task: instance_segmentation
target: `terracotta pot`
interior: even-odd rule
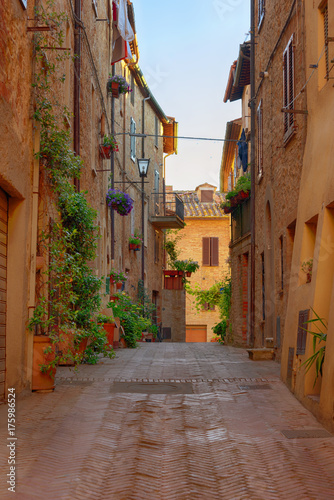
[[[119,290],[122,288],[123,284],[122,282],[117,282],[116,285],[116,289],[120,289]]]
[[[50,391],[54,389],[55,385],[55,381],[56,367],[50,367],[47,373],[42,373],[40,369],[40,365],[44,364],[48,364],[55,360],[55,346],[51,342],[49,337],[43,336],[34,336],[33,341],[33,356],[32,379],[32,391],[46,390]],[[53,350],[51,353],[47,354],[44,353],[45,349],[51,346]]]
[[[185,272],[186,277],[190,277],[192,273],[188,271]]]
[[[119,96],[119,83],[115,82],[111,82],[111,93],[114,98],[118,98]]]
[[[103,159],[110,159],[111,157],[112,148],[109,144],[109,146],[106,146],[100,145],[100,157]]]
[[[65,333],[65,332],[60,331],[60,333],[62,340],[57,343],[58,354],[61,358],[58,362],[58,366],[74,366],[75,363],[74,358],[78,353],[81,359],[87,346],[88,338],[83,338],[79,343],[75,345],[75,333],[71,331]]]
[[[115,327],[114,323],[105,323],[104,322],[103,327],[106,332],[106,335],[108,347],[112,348],[113,347],[114,337],[114,331]]]

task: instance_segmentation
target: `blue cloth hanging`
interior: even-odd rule
[[[246,172],[248,167],[248,144],[246,141],[246,135],[244,129],[243,129],[241,134],[240,139],[237,143],[238,147],[238,155],[240,158],[243,170],[243,172]]]

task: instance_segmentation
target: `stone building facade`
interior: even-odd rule
[[[192,288],[198,287],[203,290],[207,290],[213,285],[229,275],[230,268],[228,263],[229,251],[228,245],[230,240],[230,226],[229,217],[224,215],[219,205],[223,201],[223,197],[216,187],[205,182],[193,191],[178,191],[177,193],[184,202],[186,226],[182,231],[178,247],[180,251],[179,259],[191,259],[199,263],[200,268],[188,278]],[[214,335],[212,329],[220,320],[218,308],[205,307],[199,311],[196,309],[194,296],[186,293],[186,342],[209,342]],[[207,260],[204,240],[210,240],[210,256]]]
[[[241,100],[242,118],[227,123],[220,170],[221,188],[225,193],[232,190],[241,176],[250,174],[250,167],[248,166],[250,129],[249,107],[250,91],[250,45],[248,41],[240,46],[238,58],[231,66],[223,102]],[[228,337],[228,341],[241,346],[250,346],[251,342],[250,333],[250,284],[251,274],[250,269],[251,265],[250,206],[250,198],[237,205],[231,213],[231,228],[230,255],[232,295],[231,297],[230,326]],[[242,166],[238,143],[241,138],[241,134],[246,144],[248,155]]]
[[[266,3],[254,0],[256,25],[255,66],[255,96],[253,104],[253,111],[256,115],[254,137],[256,154],[255,165],[255,211],[254,215],[255,229],[254,233],[255,245],[254,347],[263,347],[269,342],[274,344],[277,359],[280,358],[289,291],[291,284],[291,260],[296,222],[296,215],[306,136],[306,94],[302,90],[305,83],[306,68],[305,61],[304,2],[296,1],[291,9],[291,2],[287,0]]]
[[[164,189],[163,153],[176,153],[176,139],[162,139],[164,126],[172,136],[177,129],[174,119],[167,118],[148,87],[138,64],[139,53],[136,36],[130,43],[132,54],[115,65],[113,71],[111,64],[115,58],[113,47],[115,28],[112,5],[108,0],[89,2],[56,0],[52,6],[40,1],[15,0],[9,4],[0,6],[0,49],[3,63],[0,70],[0,125],[2,132],[0,171],[0,273],[0,399],[6,398],[7,387],[15,387],[18,392],[31,388],[33,347],[33,334],[26,328],[35,308],[37,297],[50,257],[42,252],[41,231],[49,226],[58,216],[50,188],[50,180],[37,155],[40,147],[40,129],[34,115],[37,101],[35,84],[38,73],[42,79],[49,65],[55,63],[57,68],[51,91],[52,99],[67,107],[69,113],[61,117],[63,129],[69,132],[74,152],[81,157],[84,166],[80,178],[72,179],[77,191],[84,192],[88,202],[97,212],[96,220],[99,230],[97,257],[90,265],[96,277],[106,277],[112,267],[130,273],[126,289],[134,299],[141,276],[141,252],[129,251],[128,237],[135,229],[142,232],[141,185],[136,159],[145,156],[151,161],[145,185],[144,206],[144,247],[145,256],[144,281],[149,296],[158,306],[157,322],[161,316],[161,302],[163,255],[163,230],[170,224],[183,224],[176,216],[165,219],[160,211]],[[106,196],[112,170],[114,185],[129,193],[134,201],[134,209],[128,217],[120,217],[107,207]],[[107,78],[112,71],[125,77],[134,91],[115,100],[107,93]],[[116,134],[119,150],[109,161],[101,158],[100,149],[104,135]],[[137,123],[136,133],[147,133],[147,138],[130,137],[132,119]],[[129,21],[135,34],[134,16],[132,3],[127,1]],[[44,36],[40,53],[36,49],[37,36]],[[137,154],[130,155],[132,144],[136,142]],[[108,299],[103,288],[101,294],[105,306]],[[60,28],[63,32],[63,39],[58,38]]]
[[[293,241],[290,290],[288,295],[281,368],[282,378],[300,401],[309,409],[332,431],[334,430],[334,389],[333,384],[334,362],[334,311],[333,307],[334,299],[333,279],[334,275],[334,211],[333,143],[332,138],[334,128],[333,67],[331,63],[334,57],[334,48],[332,35],[334,28],[334,0],[320,2],[306,2],[304,27],[306,40],[305,58],[306,72],[304,97],[295,105],[307,111],[307,131],[295,224],[289,231]],[[324,360],[321,373],[317,378],[314,364],[307,373],[302,365],[313,353],[313,336],[302,328],[327,334],[327,340],[317,345],[316,349],[325,347]],[[319,321],[308,325],[303,322],[308,319],[316,319],[317,315],[322,319],[324,324]],[[312,261],[309,276],[303,269],[303,263]]]

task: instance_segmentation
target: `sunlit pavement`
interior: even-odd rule
[[[272,361],[250,361],[245,350],[211,344],[195,344],[147,343],[134,350],[126,349],[118,350],[116,359],[102,361],[96,366],[82,365],[76,373],[67,368],[58,368],[55,393],[24,395],[17,400],[16,483],[15,494],[7,491],[8,457],[7,406],[0,406],[1,428],[1,475],[0,498],[47,499],[184,500],[209,500],[334,499],[334,440],[305,408],[301,406],[279,379],[279,365]]]

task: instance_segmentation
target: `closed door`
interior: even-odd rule
[[[8,199],[6,194],[0,187],[0,400],[4,399],[5,389],[5,365],[6,343],[6,306],[7,284],[7,242],[8,220]]]
[[[207,342],[207,330],[206,326],[201,325],[197,326],[193,325],[189,325],[187,326],[186,327],[186,342]]]

